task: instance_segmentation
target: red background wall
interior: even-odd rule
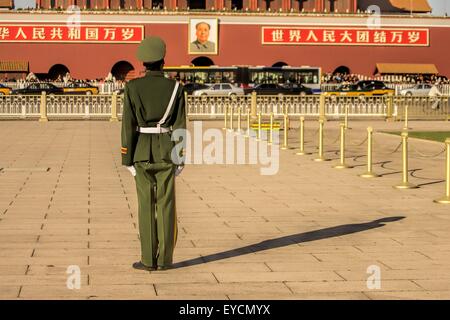
[[[283,61],[293,66],[307,65],[314,66],[321,66],[324,72],[331,72],[339,66],[344,65],[350,68],[352,73],[371,75],[375,71],[375,63],[435,63],[441,74],[450,76],[450,65],[447,58],[450,47],[450,28],[430,28],[430,47],[410,47],[304,46],[262,46],[261,41],[261,25],[237,25],[221,24],[219,28],[219,54],[208,56],[219,66],[242,65],[265,65],[269,66],[278,61]],[[98,78],[106,76],[115,63],[124,60],[129,62],[136,68],[136,76],[143,68],[140,63],[135,57],[135,52],[138,44],[60,44],[10,43],[0,43],[0,60],[25,60],[30,62],[30,71],[37,73],[46,73],[54,64],[62,64],[68,67],[73,78]],[[166,66],[188,65],[197,55],[188,55],[188,24],[147,24],[145,28],[145,35],[158,35],[165,39],[167,44]]]

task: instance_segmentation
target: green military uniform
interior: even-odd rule
[[[197,40],[196,40],[190,43],[190,52],[215,52],[215,43],[209,40],[203,43]]]
[[[171,132],[165,131],[186,128],[184,90],[176,81],[165,78],[162,71],[147,71],[145,76],[128,82],[124,90],[124,100],[122,124],[122,164],[129,167],[134,165],[136,172],[135,178],[138,200],[139,229],[141,244],[141,264],[150,267],[167,267],[171,265],[177,234],[177,224],[175,202],[175,173],[179,159],[172,159],[171,155],[176,142],[171,140]]]

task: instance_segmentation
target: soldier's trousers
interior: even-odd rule
[[[175,166],[171,163],[159,163],[137,162],[134,165],[136,170],[136,174],[135,178],[138,198],[138,207],[139,227],[141,246],[141,262],[148,266],[166,266],[172,263],[174,247],[175,247],[178,233],[175,200]]]

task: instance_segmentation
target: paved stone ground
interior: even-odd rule
[[[422,156],[440,152],[442,144],[411,139],[410,169],[416,169],[409,180],[422,186],[414,190],[396,190],[391,187],[400,181],[401,153],[392,153],[399,142],[399,137],[379,133],[375,134],[374,170],[384,176],[371,180],[358,177],[364,170],[365,145],[354,146],[364,139],[366,127],[370,124],[377,129],[400,129],[403,124],[378,121],[351,122],[348,134],[348,163],[357,167],[340,171],[330,167],[337,161],[318,163],[311,161],[315,155],[297,156],[294,150],[280,151],[280,167],[277,175],[260,176],[260,165],[189,165],[177,180],[177,200],[180,234],[175,256],[178,268],[162,272],[145,272],[133,270],[131,264],[139,259],[136,194],[133,177],[120,165],[120,123],[77,121],[40,123],[28,121],[1,121],[0,126],[1,141],[0,174],[0,299],[254,299],[450,299],[450,207],[431,202],[444,195],[444,155],[428,158]],[[337,160],[338,122],[326,122],[326,156]],[[81,272],[81,289],[69,290],[66,286],[69,265],[79,265]],[[381,289],[367,288],[368,269],[373,264],[381,269]],[[411,122],[413,129],[450,130],[449,122]],[[307,121],[306,150],[316,151],[316,122]],[[298,144],[297,130],[290,130],[290,145]],[[222,127],[222,122],[207,122],[204,127]]]

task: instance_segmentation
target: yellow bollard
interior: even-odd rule
[[[251,116],[254,118],[257,114],[257,95],[255,91],[253,91],[251,95]]]
[[[407,130],[412,129],[408,127],[408,105],[405,105],[405,110],[404,115],[405,119],[404,120],[404,125],[403,130]]]
[[[269,140],[268,145],[272,145],[273,143],[273,125],[274,115],[272,111],[270,114],[270,129]]]
[[[304,147],[304,123],[305,119],[302,115],[300,118],[299,136],[300,134],[299,140],[300,138],[300,144],[299,151],[295,154],[300,155],[304,155],[309,154],[305,152]]]
[[[234,120],[234,114],[233,114],[234,112],[233,107],[230,107],[230,126],[229,131],[234,131],[234,126],[233,128]]]
[[[442,204],[450,204],[450,138],[447,138],[445,142],[446,146],[446,193],[444,197],[440,199],[434,200],[434,202]]]
[[[367,178],[372,178],[379,177],[379,175],[373,172],[372,167],[373,167],[372,162],[372,147],[373,143],[372,140],[373,130],[372,126],[367,128],[368,140],[367,159],[367,172],[364,173],[359,175],[360,177]]]
[[[42,91],[40,101],[40,115],[39,122],[48,122],[47,112],[46,93],[45,91]]]
[[[338,169],[343,169],[352,168],[352,166],[348,166],[345,162],[345,135],[346,127],[345,123],[341,123],[340,126],[340,163],[337,165],[333,166],[333,168]]]
[[[111,108],[111,115],[110,122],[118,122],[117,109],[117,93],[115,92],[114,91],[112,95]]]
[[[400,184],[393,186],[394,188],[401,189],[410,189],[417,188],[417,186],[413,184],[409,183],[408,178],[408,133],[409,132],[405,131],[401,133],[402,141],[402,158],[403,162],[402,171],[402,181]]]
[[[313,159],[315,161],[319,162],[323,161],[327,161],[328,160],[324,158],[323,145],[324,136],[323,131],[324,123],[324,119],[319,119],[319,153],[317,158]]]
[[[258,115],[258,125],[257,134],[256,141],[261,141],[261,112],[259,112]]]
[[[246,117],[247,125],[247,133],[245,135],[246,138],[250,137],[251,128],[250,123],[250,108],[247,108],[247,119]]]
[[[345,110],[345,116],[344,121],[345,125],[345,129],[351,129],[348,125],[348,115],[349,107],[350,106],[346,105]]]
[[[238,126],[237,131],[240,135],[241,131],[241,107],[239,107],[238,110]]]
[[[286,112],[284,115],[284,133],[283,131],[284,136],[283,140],[283,144],[281,148],[283,150],[287,150],[288,148],[288,129],[289,131],[288,116]]]
[[[225,108],[224,113],[224,125],[223,130],[227,130],[227,124],[228,110],[228,106],[223,107]]]

